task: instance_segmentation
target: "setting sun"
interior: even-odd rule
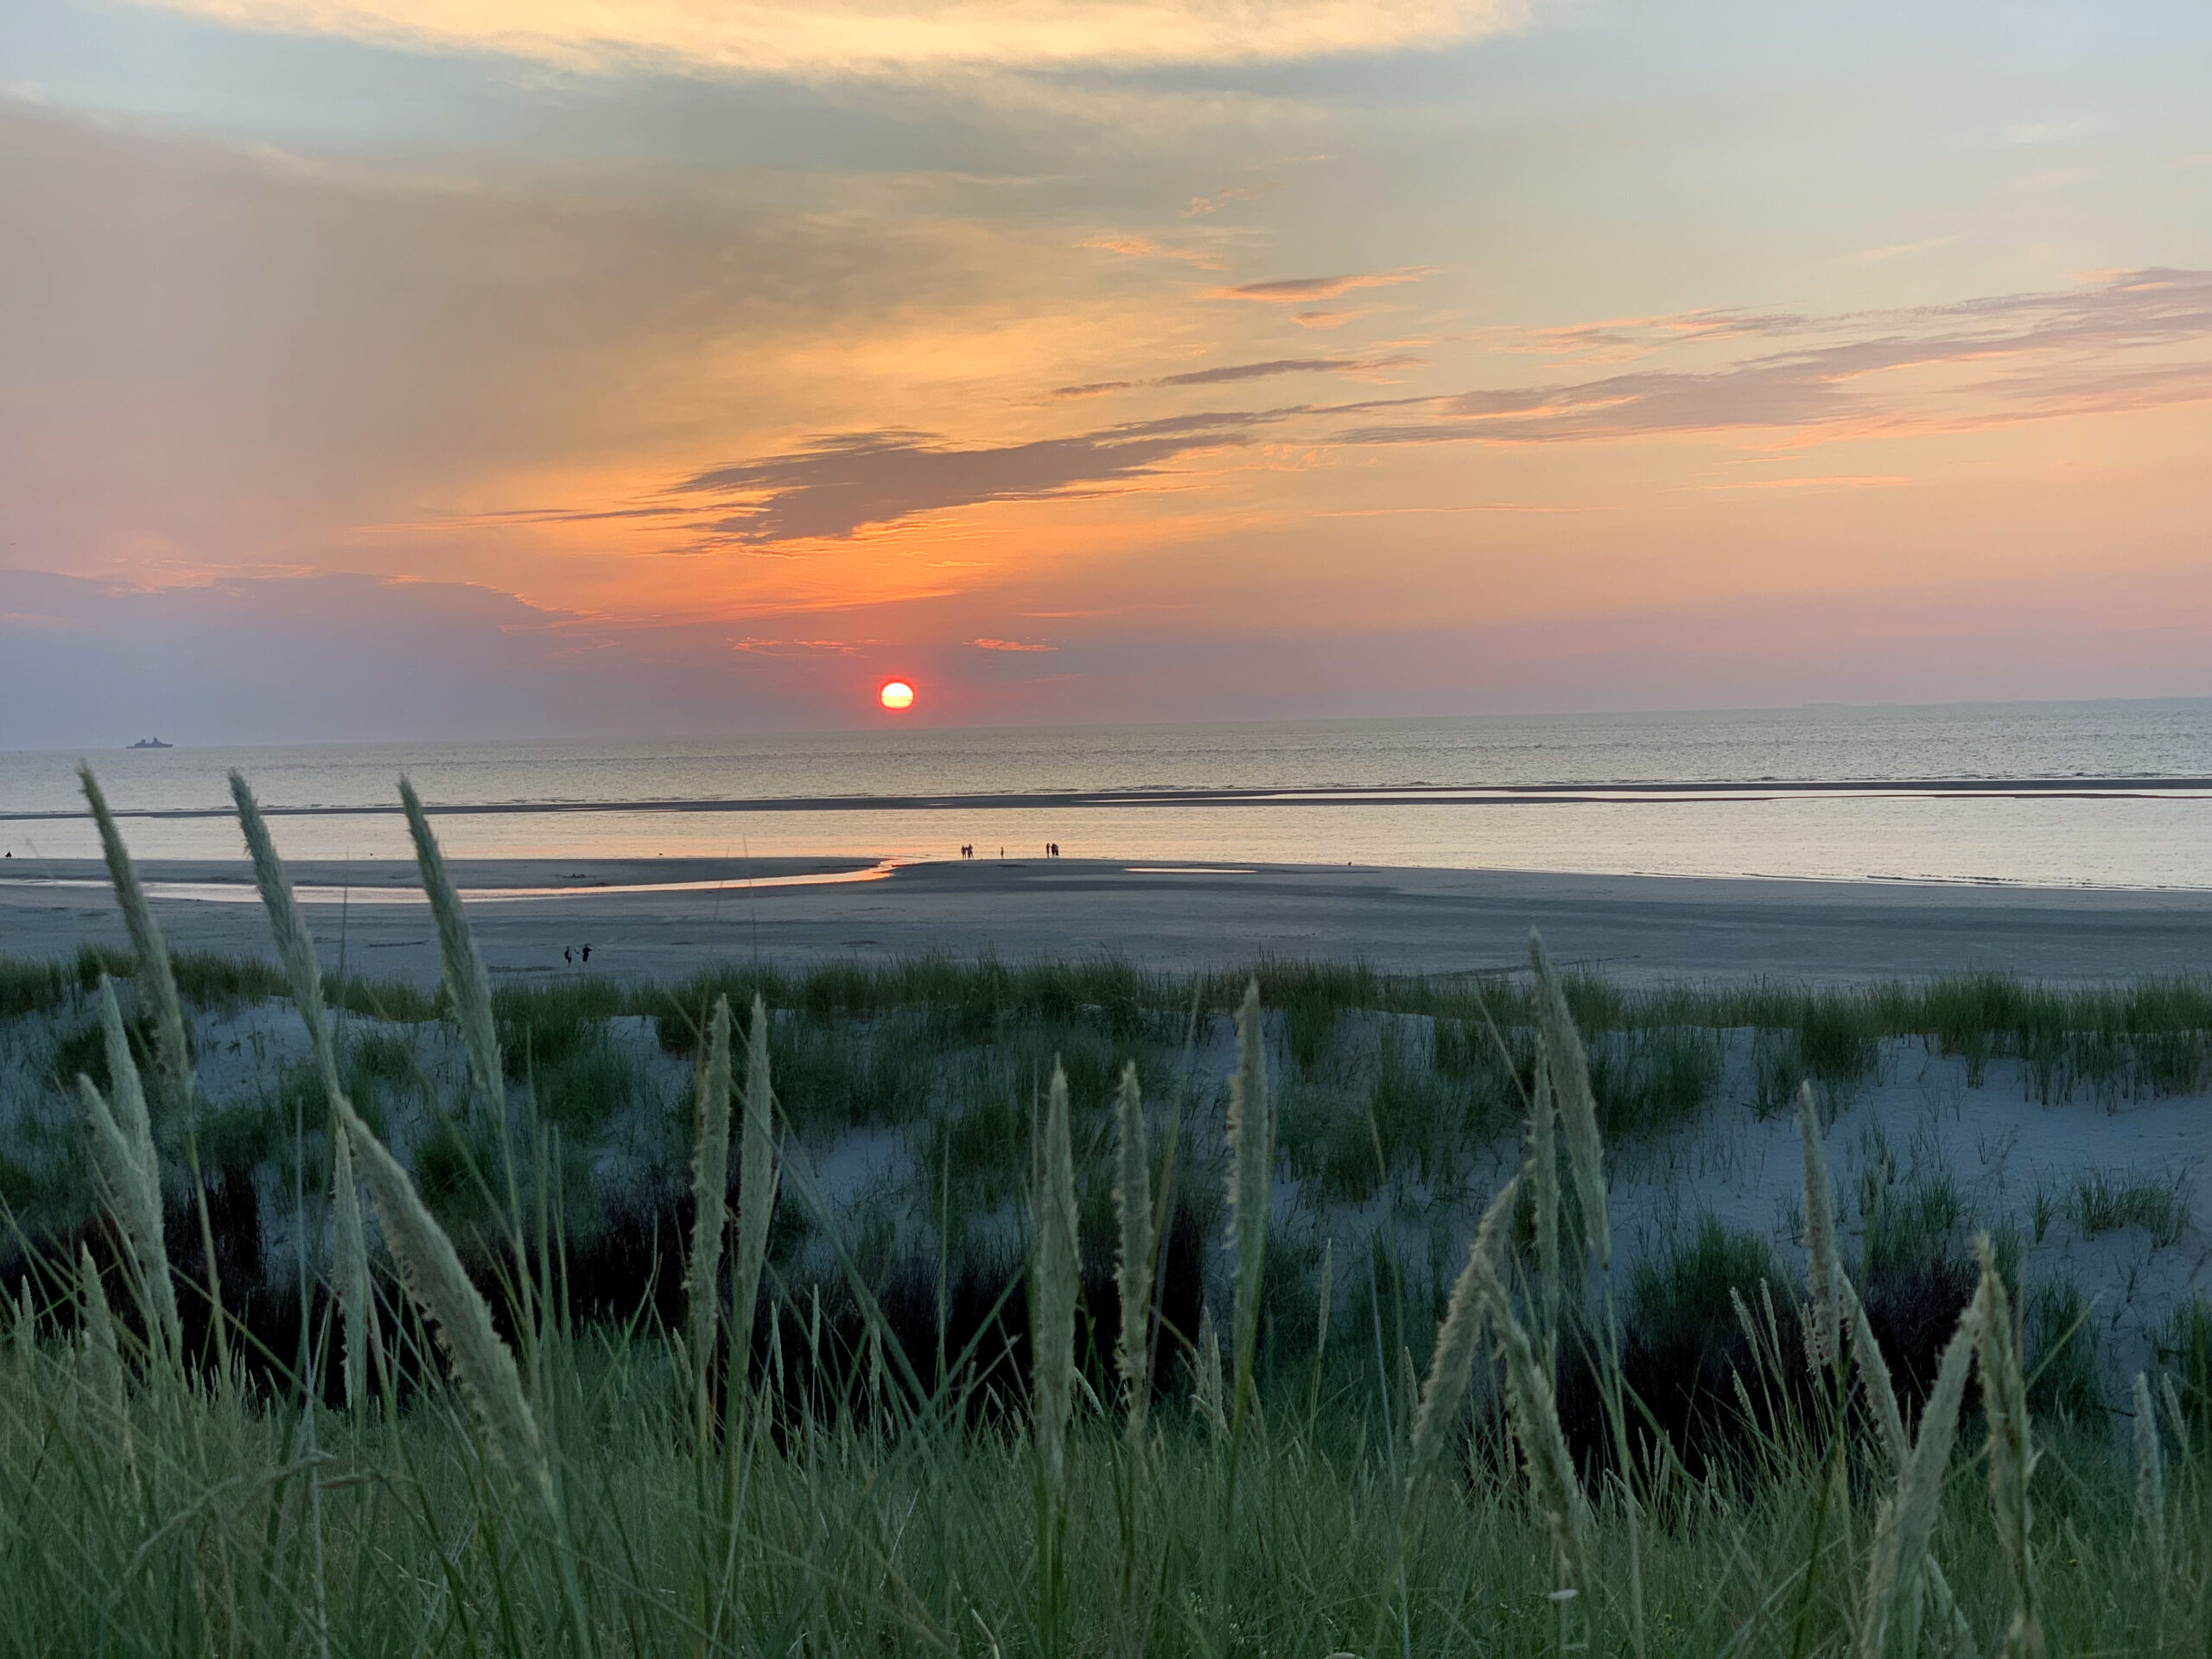
[[[909,683],[899,680],[893,680],[884,684],[880,690],[880,701],[886,710],[902,711],[911,707],[915,698],[914,690]]]

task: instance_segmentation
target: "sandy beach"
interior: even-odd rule
[[[1262,957],[1362,960],[1382,971],[1440,973],[1516,965],[1529,927],[1541,929],[1558,957],[1628,982],[1776,977],[1836,983],[1964,970],[2004,970],[2044,981],[2088,982],[2196,971],[2212,964],[2212,893],[1591,875],[1314,866],[1203,866],[1038,859],[880,866],[859,859],[653,860],[486,861],[455,863],[480,946],[495,976],[537,977],[582,970],[562,950],[592,945],[591,971],[631,979],[682,975],[711,960],[759,957],[786,964],[944,952],[1021,959],[1112,953],[1163,969],[1235,965]],[[320,943],[360,973],[429,982],[437,973],[435,938],[410,865],[386,861],[294,868]],[[124,936],[101,868],[88,861],[17,861],[0,872],[0,952],[34,957],[70,953],[86,942],[121,945]],[[265,954],[268,933],[242,863],[152,861],[141,868],[171,942],[181,950]]]

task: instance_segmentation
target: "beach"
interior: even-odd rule
[[[678,976],[711,963],[758,959],[789,965],[937,954],[1025,960],[1114,955],[1155,969],[1228,968],[1269,959],[1357,961],[1389,973],[1483,972],[1519,966],[1530,928],[1541,931],[1555,957],[1624,983],[1773,978],[1834,985],[1975,970],[2079,985],[2202,971],[2212,959],[2212,893],[1892,882],[1736,880],[1281,864],[1208,865],[1032,858],[887,864],[869,858],[455,860],[480,950],[496,980],[537,980],[588,970],[563,952],[592,946],[588,971],[631,981]],[[384,859],[292,867],[325,959],[369,976],[432,983],[438,973],[435,937],[410,863]],[[92,860],[16,861],[0,870],[0,954],[44,958],[126,940],[102,867]],[[268,929],[242,861],[147,861],[140,869],[174,949],[265,957]]]

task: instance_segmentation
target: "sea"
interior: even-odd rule
[[[1264,862],[2146,889],[2212,889],[2212,699],[990,729],[918,728],[670,741],[594,739],[0,753],[0,849],[17,861],[94,855],[73,768],[89,759],[141,858],[235,859],[242,849],[228,807],[227,774],[238,769],[270,810],[280,849],[295,859],[388,859],[407,855],[395,791],[404,774],[434,807],[448,854],[460,858],[839,857],[912,860],[1036,855],[1241,866]]]

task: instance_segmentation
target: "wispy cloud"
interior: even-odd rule
[[[747,653],[776,656],[831,654],[843,656],[859,655],[865,648],[881,643],[876,640],[793,639],[747,637],[732,641],[732,649]]]
[[[1912,481],[1901,475],[1838,475],[1791,477],[1754,480],[1708,482],[1692,486],[1705,491],[1732,492],[1786,492],[1901,487]]]
[[[1397,407],[1422,406],[1429,417],[1415,423],[1361,427],[1336,435],[1350,443],[1425,442],[1452,438],[1512,443],[1573,442],[1727,429],[1953,429],[2206,398],[2212,391],[2212,270],[2149,270],[2118,275],[2081,288],[1991,296],[1942,306],[1837,317],[1762,317],[1744,333],[1856,336],[1751,357],[1712,371],[1646,369],[1580,382],[1471,391],[1444,399],[1398,401]],[[1987,371],[1976,379],[1929,385],[1924,375],[1969,368]],[[1618,325],[1595,325],[1589,334],[1617,331]]]
[[[628,0],[616,7],[594,0],[484,0],[463,6],[448,0],[165,0],[170,8],[238,26],[296,33],[333,34],[429,48],[506,54],[550,61],[566,69],[623,71],[645,64],[730,73],[877,73],[962,67],[1054,67],[1261,62],[1448,45],[1516,29],[1528,16],[1523,0],[1249,0],[1230,8],[1209,0],[1031,0],[1014,8],[982,0],[886,6],[878,0]]]
[[[1955,243],[1955,236],[1945,235],[1912,242],[1883,245],[1857,251],[1842,257],[1847,262],[1861,264],[1884,264],[1935,250]]]
[[[1215,296],[1268,302],[1300,304],[1338,298],[1354,290],[1416,282],[1436,274],[1438,267],[1423,265],[1378,271],[1255,282],[1215,289]]]
[[[965,642],[973,648],[988,652],[1020,654],[1052,652],[1058,647],[1045,643],[1027,642],[990,638],[976,638]]]
[[[1198,449],[1247,443],[1253,427],[1270,416],[1205,414],[1120,425],[1086,434],[1000,446],[957,448],[926,434],[902,431],[843,434],[823,437],[796,451],[701,472],[674,485],[676,493],[714,501],[720,510],[693,527],[722,545],[846,538],[862,527],[891,524],[918,514],[988,502],[1052,499],[1124,490],[1154,474],[1163,462]]]
[[[1327,358],[1283,359],[1226,365],[1149,378],[1107,381],[1055,388],[1049,395],[1055,399],[1080,398],[1136,389],[1211,385],[1297,373],[1335,373],[1363,378],[1427,365],[1427,359],[1401,353],[1367,359]]]
[[[1510,445],[1576,443],[1738,429],[1809,435],[1958,429],[2212,397],[2212,270],[2152,270],[2109,275],[2075,288],[1980,297],[1948,305],[1862,314],[1706,313],[1608,321],[1553,333],[1580,341],[1657,337],[1699,346],[1803,335],[1807,342],[1756,353],[1714,368],[1648,367],[1592,378],[1429,395],[1198,412],[1018,442],[963,446],[935,435],[902,430],[827,435],[782,453],[701,471],[680,480],[660,500],[707,549],[753,550],[848,538],[863,531],[982,503],[1076,499],[1155,487],[1178,461],[1281,440],[1317,453],[1335,447],[1472,442]],[[1135,386],[1171,387],[1410,365],[1415,359],[1278,359],[1062,391],[1071,396]],[[1891,476],[1842,474],[1713,486],[1785,492],[1889,487]],[[1417,508],[1470,513],[1558,511],[1542,505],[1502,502]]]
[[[1712,308],[1678,313],[1612,318],[1584,323],[1524,331],[1503,336],[1499,342],[1510,349],[1599,359],[1637,355],[1656,348],[1803,332],[1809,320],[1799,314],[1746,311],[1736,308]]]
[[[1279,183],[1268,182],[1251,186],[1226,188],[1205,195],[1192,197],[1182,211],[1182,217],[1196,217],[1214,214],[1230,203],[1252,200],[1281,188]]]
[[[1132,257],[1166,259],[1188,263],[1202,270],[1218,270],[1225,267],[1220,257],[1205,250],[1167,246],[1138,235],[1101,235],[1087,238],[1076,245],[1082,248],[1112,252]]]

